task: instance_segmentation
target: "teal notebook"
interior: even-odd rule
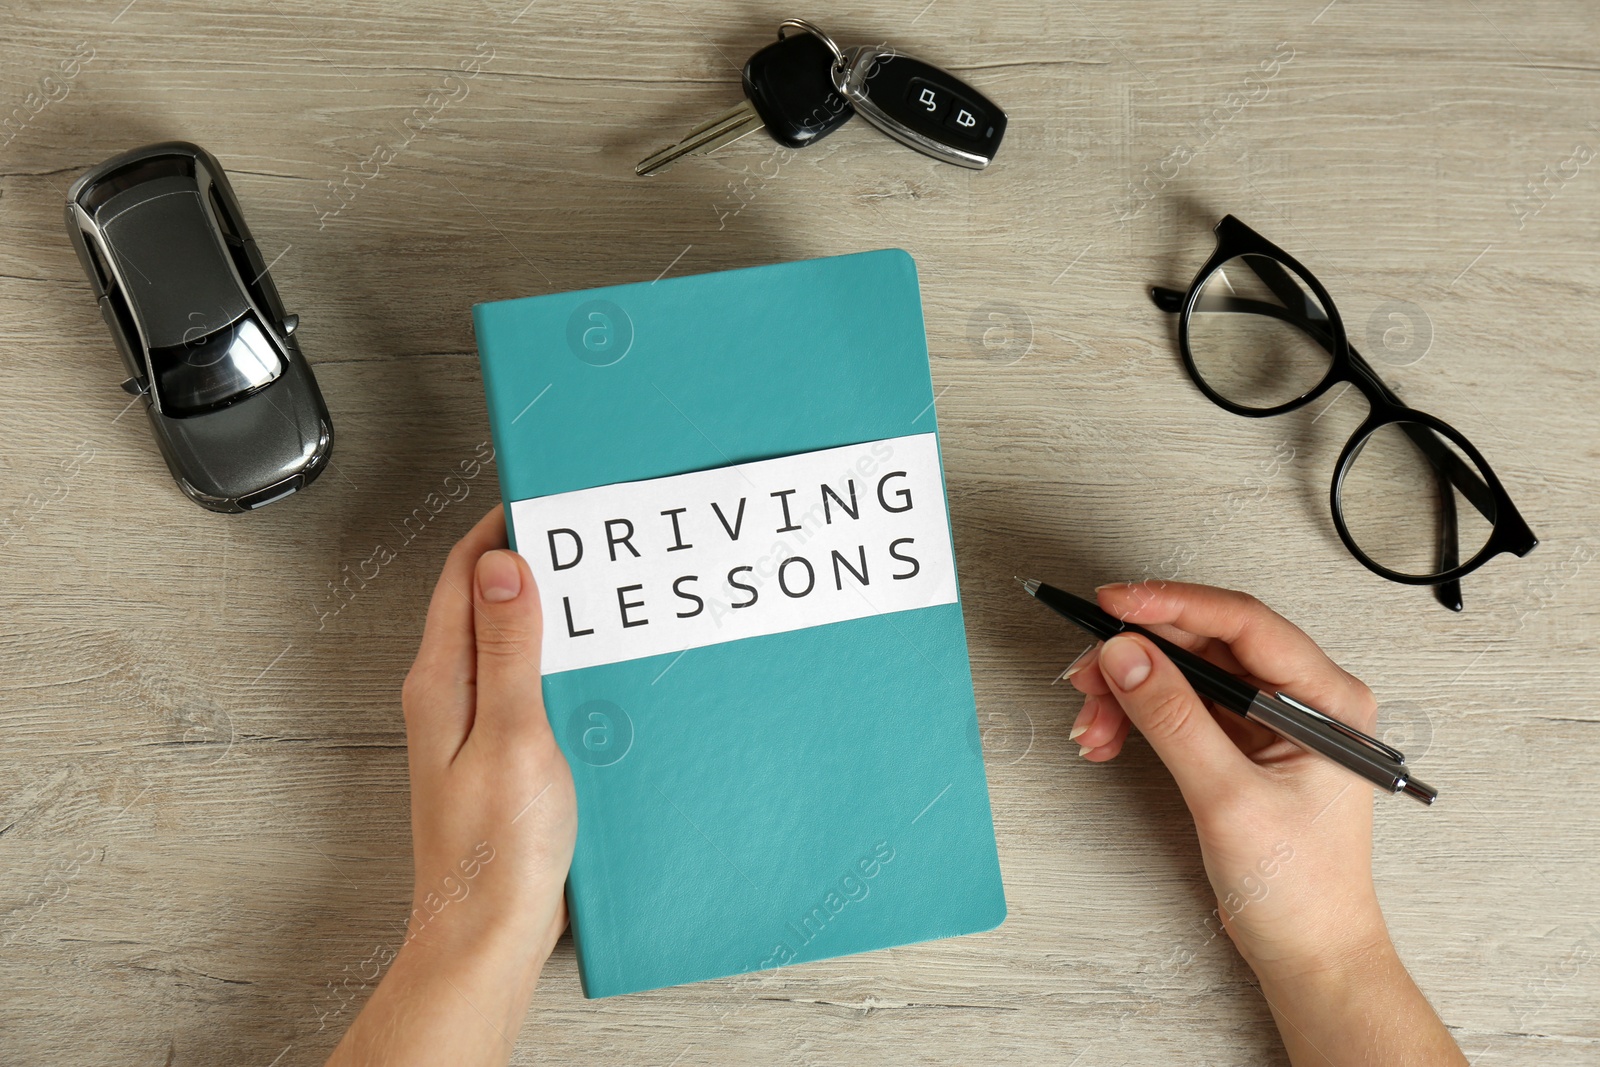
[[[938,455],[933,395],[915,264],[904,251],[887,250],[474,306],[474,320],[501,485],[515,544],[539,578],[545,620],[544,695],[551,723],[576,779],[580,829],[566,893],[585,996],[610,996],[992,929],[1006,915]]]

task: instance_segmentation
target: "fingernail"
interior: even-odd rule
[[[495,603],[507,601],[517,597],[521,589],[521,574],[516,560],[510,551],[495,550],[486,553],[481,557],[477,567],[478,584],[484,601]]]
[[[1098,698],[1092,696],[1087,698],[1069,734],[1069,741],[1074,741],[1091,727],[1097,718],[1099,705]]]
[[[1129,583],[1119,581],[1117,582],[1108,583],[1097,586],[1094,591],[1097,592],[1125,585]]]
[[[1094,642],[1074,659],[1065,670],[1060,673],[1052,684],[1068,679],[1097,659],[1100,642]]]
[[[1084,757],[1094,750],[1093,748],[1085,746],[1080,746],[1079,757]]]
[[[1151,673],[1152,664],[1141,643],[1132,637],[1118,636],[1107,642],[1101,652],[1099,662],[1102,670],[1122,691],[1131,691],[1143,682]]]

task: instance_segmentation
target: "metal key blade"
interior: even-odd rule
[[[711,152],[763,128],[763,121],[749,101],[745,100],[712,119],[697,126],[676,143],[658,150],[636,165],[635,172],[637,176],[649,176],[686,155]]]
[[[789,20],[780,27],[777,41],[761,49],[747,61],[740,79],[747,100],[691,130],[682,140],[647,157],[634,167],[637,175],[646,176],[687,155],[710,152],[763,128],[780,145],[796,149],[815,142],[849,119],[855,113],[833,84],[833,65],[843,57],[837,46],[819,30],[802,20]]]

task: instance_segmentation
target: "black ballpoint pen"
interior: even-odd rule
[[[1268,695],[1209,662],[1138,625],[1116,619],[1095,604],[1033,579],[1016,578],[1030,595],[1102,641],[1121,633],[1136,633],[1150,640],[1177,665],[1199,695],[1313,752],[1323,756],[1391,793],[1405,793],[1425,804],[1433,804],[1438,790],[1412,777],[1401,752],[1281,692]]]

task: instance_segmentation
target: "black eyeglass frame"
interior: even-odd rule
[[[1347,549],[1370,571],[1400,584],[1437,586],[1441,602],[1455,611],[1462,610],[1458,580],[1503,552],[1525,557],[1539,543],[1485,458],[1465,436],[1439,418],[1406,406],[1350,344],[1337,307],[1322,283],[1296,259],[1232,215],[1226,215],[1216,226],[1217,247],[1198,272],[1186,293],[1157,286],[1150,291],[1153,301],[1164,311],[1179,314],[1179,348],[1187,373],[1208,399],[1232,413],[1251,418],[1271,417],[1301,408],[1343,381],[1357,388],[1369,402],[1370,411],[1341,451],[1331,484],[1330,505],[1336,529]],[[1453,494],[1441,481],[1442,513],[1445,519],[1438,572],[1427,576],[1402,573],[1379,564],[1360,548],[1346,525],[1340,500],[1344,480],[1362,448],[1379,428],[1393,424],[1417,423],[1448,439],[1478,467],[1475,472],[1423,434],[1409,434],[1415,443],[1481,513],[1486,502],[1492,507],[1490,536],[1468,561],[1459,561]],[[1212,388],[1198,368],[1189,341],[1189,321],[1211,276],[1228,261],[1247,256],[1259,256],[1291,271],[1308,286],[1322,307],[1294,313],[1294,304],[1305,305],[1304,293],[1292,279],[1244,260],[1284,304],[1283,308],[1260,302],[1249,310],[1282,318],[1301,329],[1331,354],[1329,369],[1320,382],[1298,397],[1270,408],[1251,408],[1233,402]],[[1316,319],[1316,310],[1325,313],[1326,329]]]

